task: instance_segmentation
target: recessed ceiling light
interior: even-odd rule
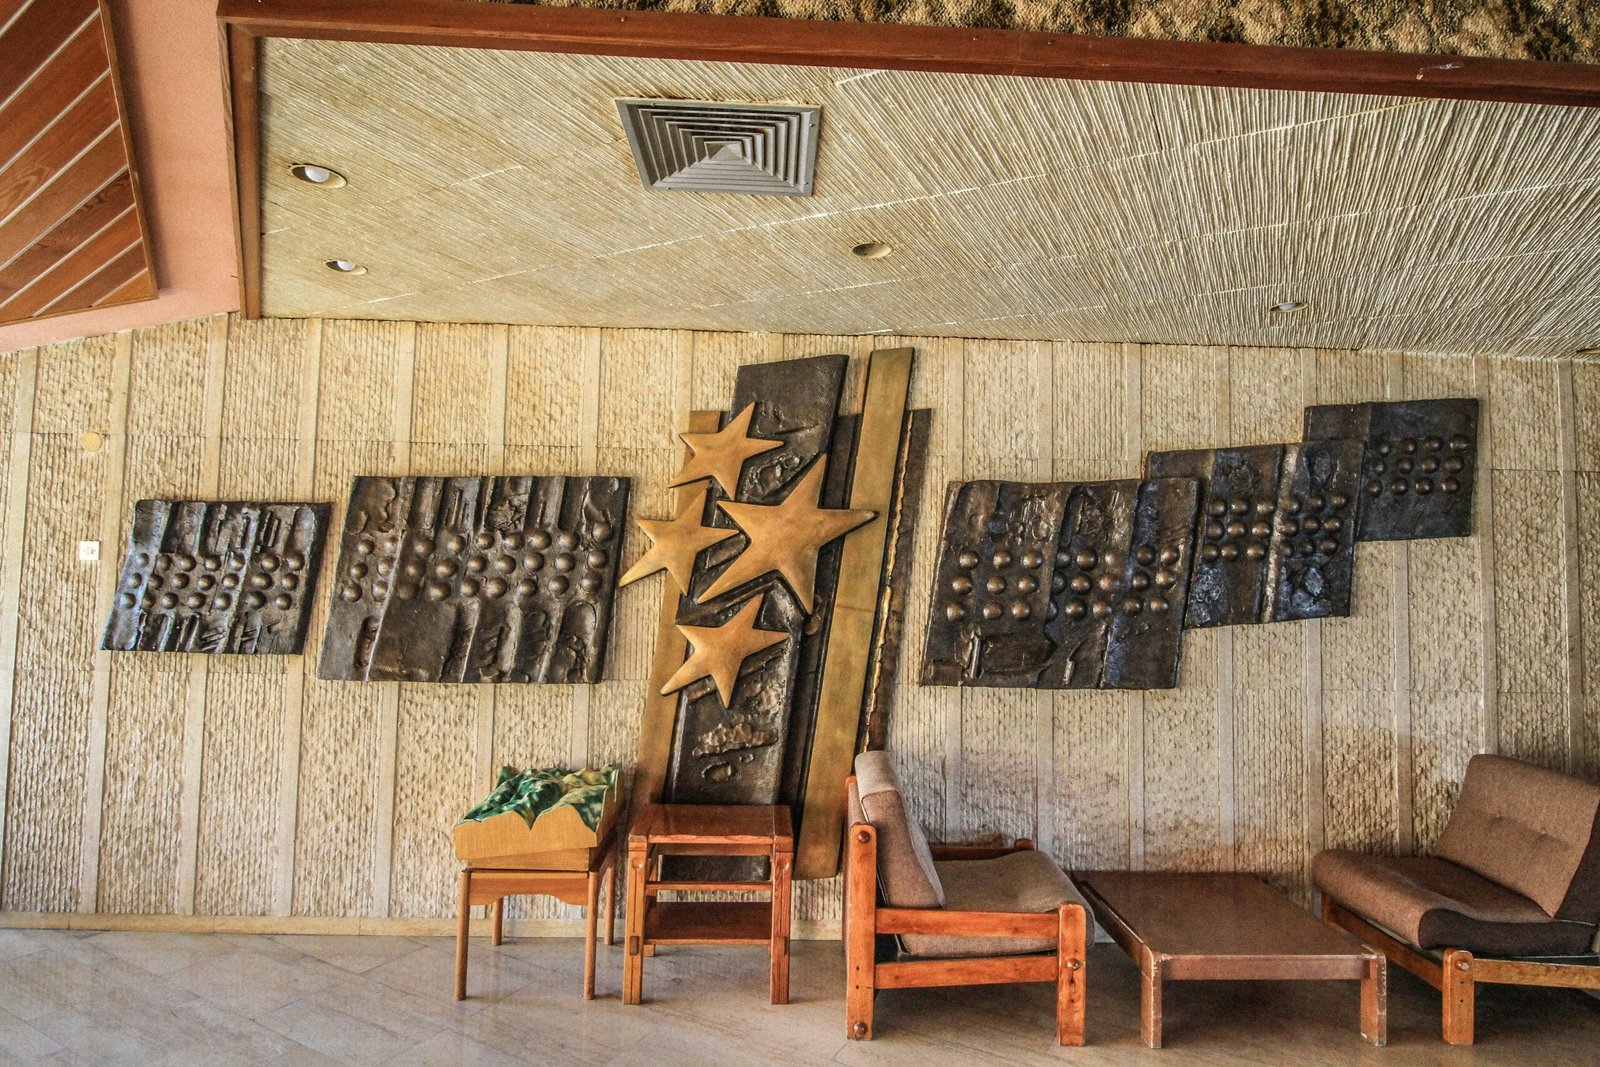
[[[288,168],[292,176],[307,183],[327,188],[338,188],[346,185],[346,178],[338,172],[321,165],[305,163],[294,163]]]
[[[1286,300],[1273,305],[1269,308],[1272,312],[1284,314],[1296,312],[1307,306],[1305,301],[1297,300]]]
[[[350,260],[340,259],[331,259],[324,263],[325,267],[336,272],[347,274],[363,274],[367,272],[367,268]]]
[[[854,255],[866,259],[873,260],[887,257],[893,253],[893,247],[887,243],[879,242],[869,242],[855,245],[851,250]]]

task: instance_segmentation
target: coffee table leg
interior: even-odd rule
[[[1382,955],[1368,961],[1366,974],[1361,981],[1361,1030],[1363,1037],[1375,1046],[1385,1046],[1387,1038],[1387,961]]]
[[[1143,1038],[1149,1048],[1162,1048],[1162,984],[1163,978],[1161,961],[1147,947],[1143,952],[1141,971],[1142,985],[1141,1010],[1141,1029]]]

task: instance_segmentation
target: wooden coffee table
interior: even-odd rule
[[[1142,977],[1141,1025],[1144,1039],[1151,1049],[1162,1046],[1162,987],[1167,980],[1359,980],[1361,984],[1360,1026],[1362,1035],[1375,1046],[1386,1044],[1386,958],[1352,937],[1321,922],[1254,875],[1230,873],[1084,872],[1073,877],[1100,923],[1140,966]]]

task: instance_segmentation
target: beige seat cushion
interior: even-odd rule
[[[1318,888],[1350,910],[1420,948],[1463,948],[1479,953],[1499,955],[1561,955],[1585,952],[1595,934],[1590,925],[1551,919],[1537,903],[1453,862],[1433,857],[1407,858],[1377,856],[1344,850],[1326,850],[1313,857],[1312,880]]]
[[[1084,903],[1072,882],[1049,857],[1035,850],[1026,850],[991,859],[935,862],[938,877],[943,886],[947,910],[1025,913],[1052,913],[1064,902]],[[1056,936],[1041,938],[969,937],[951,935],[901,934],[902,949],[909,955],[921,957],[983,957],[1054,951],[1058,945]]]
[[[886,751],[870,751],[859,754],[855,759],[856,791],[850,798],[852,818],[870,822],[878,833],[878,882],[884,903],[889,906],[912,908],[935,908],[944,906],[946,898],[922,828],[907,807],[896,771]]]
[[[1470,759],[1457,804],[1433,854],[1457,864],[1536,902],[1548,916],[1590,923],[1600,922],[1600,835],[1596,834],[1600,803],[1600,787],[1571,776],[1504,757],[1483,754]]]

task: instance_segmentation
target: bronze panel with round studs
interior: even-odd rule
[[[1305,413],[1305,440],[1353,439],[1366,442],[1360,479],[1357,540],[1368,541],[1467,536],[1472,532],[1472,495],[1476,466],[1479,401],[1474,398],[1442,399],[1308,407]]]
[[[331,509],[327,504],[146,499],[135,504],[126,552],[102,641],[103,649],[231,654],[298,654],[303,648],[308,618],[307,605],[313,594]]]
[[[324,679],[473,682],[574,683],[600,680],[630,481],[611,477],[363,477],[355,479],[346,516],[319,673]]]

